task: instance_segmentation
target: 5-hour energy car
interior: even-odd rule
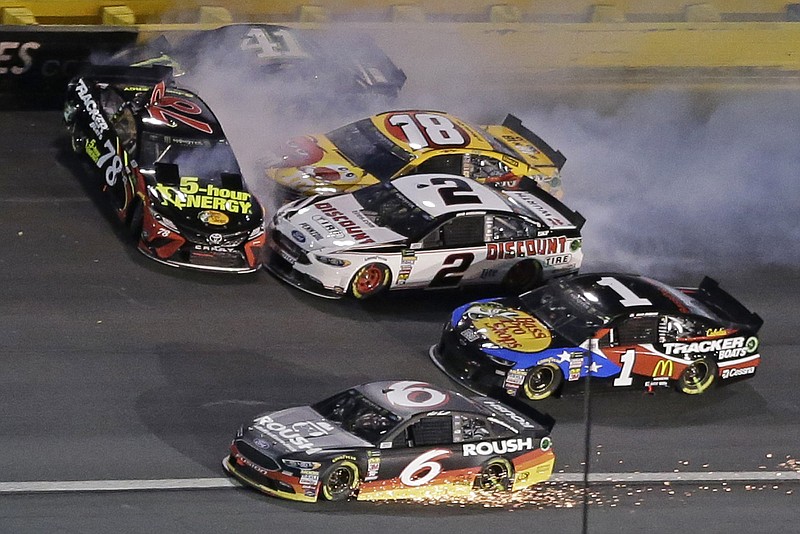
[[[475,489],[517,491],[548,479],[552,472],[555,459],[550,436],[553,419],[526,406],[512,408],[487,396],[472,398],[422,382],[403,380],[370,383],[348,389],[310,406],[296,407],[261,415],[240,428],[223,463],[225,470],[242,482],[270,495],[301,501],[344,500],[354,495],[360,500],[377,500],[466,495]]]
[[[475,391],[505,390],[507,394],[541,400],[573,387],[587,378],[596,383],[615,388],[639,387],[648,389],[674,387],[685,394],[701,394],[716,384],[727,384],[754,376],[760,362],[758,331],[763,321],[707,276],[697,288],[675,288],[645,277],[615,273],[596,273],[558,279],[518,297],[476,301],[457,308],[445,326],[440,342],[431,348],[430,354],[436,365],[452,378]]]
[[[469,178],[504,189],[525,190],[538,186],[556,196],[561,197],[560,171],[567,158],[524,126],[518,118],[508,115],[502,124],[477,127],[447,113],[432,111],[405,110],[381,113],[343,126],[326,134],[304,136],[291,139],[265,174],[277,183],[280,200],[292,199],[305,195],[329,195],[352,192],[369,185],[412,174],[445,173]]]
[[[256,271],[261,266],[261,250],[264,243],[263,210],[257,199],[247,189],[235,156],[216,117],[196,94],[169,85],[169,69],[161,67],[139,68],[102,67],[70,82],[64,110],[64,120],[70,134],[73,150],[93,168],[118,217],[138,239],[138,249],[152,259],[171,266],[221,272],[243,273]]]
[[[410,175],[374,185],[349,194],[326,198],[301,199],[280,208],[268,225],[268,245],[265,256],[265,267],[281,279],[313,294],[333,298],[349,294],[357,298],[368,298],[390,289],[423,288],[449,288],[473,284],[502,284],[507,290],[519,292],[534,286],[549,278],[578,272],[582,259],[580,228],[585,220],[542,189],[528,191],[502,191],[462,177],[437,175]]]

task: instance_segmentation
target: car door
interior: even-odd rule
[[[600,361],[594,362],[597,368],[592,372],[593,376],[612,377],[611,385],[615,387],[629,387],[641,382],[644,377],[655,377],[672,376],[676,370],[675,361],[663,358],[663,354],[656,349],[655,344],[659,342],[660,319],[657,313],[630,314],[618,320],[605,336],[599,340],[599,348],[608,359],[610,364],[619,367],[616,373],[601,372],[604,362]]]
[[[485,213],[457,213],[437,225],[434,229],[404,252],[404,258],[414,257],[413,267],[408,274],[406,285],[412,287],[445,288],[458,286],[465,277],[475,276],[475,271],[481,268],[477,265],[486,257],[485,232]]]

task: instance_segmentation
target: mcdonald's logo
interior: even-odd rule
[[[674,363],[672,360],[662,359],[656,363],[653,373],[652,377],[671,377],[674,371]]]

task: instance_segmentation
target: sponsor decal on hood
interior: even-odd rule
[[[474,328],[487,339],[499,347],[521,352],[539,352],[549,347],[552,341],[552,336],[550,330],[536,318],[520,310],[505,307],[495,302],[478,302],[469,307],[465,313],[472,321]]]

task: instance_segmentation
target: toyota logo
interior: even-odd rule
[[[208,242],[213,245],[218,245],[222,242],[223,238],[222,234],[218,233],[213,233],[208,236]]]

